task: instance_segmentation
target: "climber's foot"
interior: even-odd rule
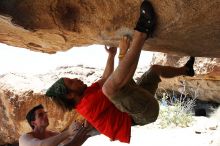
[[[140,10],[140,16],[137,23],[135,28],[134,29],[140,32],[146,33],[149,37],[152,37],[152,35],[155,29],[156,21],[156,17],[155,12],[152,5],[149,1],[145,0],[144,0],[141,5]]]
[[[195,74],[195,70],[194,72],[193,66],[195,61],[195,57],[193,57],[191,56],[189,60],[188,60],[184,66],[185,67],[187,68],[187,75],[190,76],[194,76]]]

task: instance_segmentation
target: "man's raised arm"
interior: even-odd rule
[[[105,48],[109,55],[107,60],[105,69],[101,79],[98,81],[98,82],[101,87],[104,83],[112,73],[114,70],[114,59],[117,52],[117,47],[109,47],[108,49],[106,45]]]

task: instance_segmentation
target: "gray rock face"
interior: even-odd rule
[[[103,44],[117,46],[120,38],[123,34],[132,34],[137,19],[139,14],[139,8],[141,1],[137,0],[126,0],[128,1],[114,0],[102,1],[96,0],[90,1],[80,0],[71,0],[67,1],[59,0],[0,0],[0,42],[15,46],[27,48],[36,51],[51,53],[58,51],[64,51],[69,49],[74,46],[82,46],[94,44]],[[197,56],[214,57],[220,57],[220,28],[220,8],[220,4],[219,0],[171,0],[154,0],[152,2],[158,17],[158,23],[154,38],[147,40],[143,49],[146,50],[172,54]]]

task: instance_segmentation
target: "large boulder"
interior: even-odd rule
[[[139,12],[140,0],[128,0],[124,1],[118,0],[111,0],[105,1],[95,0],[91,1],[81,0],[69,0],[67,1],[61,0],[0,0],[0,42],[11,45],[30,49],[36,51],[51,53],[68,50],[74,46],[82,46],[94,44],[104,44],[117,46],[120,38],[123,34],[132,34]],[[220,57],[219,47],[220,49],[220,17],[220,4],[219,0],[189,0],[153,0],[152,2],[158,17],[158,25],[153,39],[149,39],[145,44],[143,49],[153,51],[170,53],[171,54],[214,57]]]
[[[220,89],[220,59],[218,58],[212,58],[196,57],[194,67],[196,75],[193,77],[182,76],[174,78],[168,79],[166,78],[162,78],[162,82],[161,82],[159,87],[161,92],[166,92],[166,90],[174,91],[178,91],[180,93],[188,95],[191,97],[206,101],[211,101],[215,102],[220,103],[220,95],[219,97]],[[184,57],[174,56],[162,53],[155,53],[153,59],[152,64],[157,64],[161,65],[170,66],[180,67],[184,65],[189,58],[188,57]]]

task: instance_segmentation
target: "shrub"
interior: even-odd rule
[[[177,127],[187,127],[191,125],[193,121],[192,112],[192,110],[195,104],[195,96],[192,100],[192,98],[188,98],[183,94],[178,98],[173,94],[169,94],[169,93],[165,91],[162,95],[162,98],[160,102],[160,111],[159,116],[157,122],[159,124],[160,128]]]

